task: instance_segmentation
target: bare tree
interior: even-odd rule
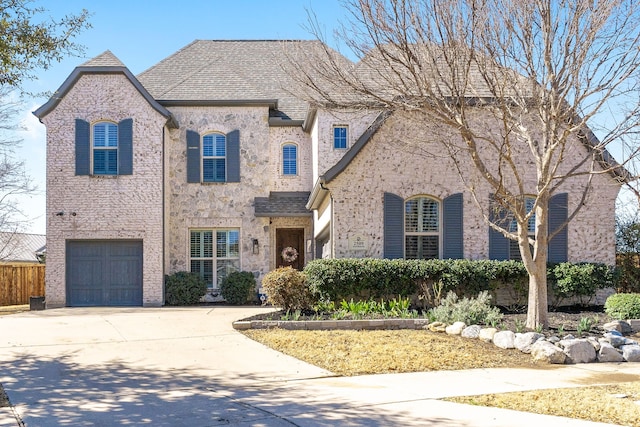
[[[26,222],[25,217],[15,196],[33,194],[36,189],[26,171],[24,161],[16,157],[15,149],[20,145],[21,139],[17,137],[20,126],[18,122],[18,114],[21,108],[22,85],[25,81],[36,77],[35,71],[46,69],[52,64],[69,55],[76,55],[82,53],[83,47],[73,42],[73,38],[82,30],[88,27],[88,12],[84,9],[79,15],[68,15],[58,20],[45,16],[46,10],[36,6],[29,0],[0,0],[0,231],[15,233]],[[7,248],[0,248],[0,260],[2,257],[2,250]]]
[[[567,222],[574,218],[588,197],[594,175],[609,173],[621,182],[629,182],[631,176],[623,166],[638,154],[638,144],[634,144],[639,120],[640,22],[640,2],[629,0],[346,0],[347,19],[336,33],[338,41],[347,46],[359,60],[353,64],[328,47],[291,54],[290,72],[299,85],[295,90],[318,108],[380,109],[416,118],[416,128],[427,121],[443,128],[440,150],[450,156],[489,226],[518,244],[521,257],[529,275],[527,327],[547,326],[547,243],[561,227],[549,233],[549,201],[563,184],[579,182],[581,202],[571,204]],[[614,143],[624,148],[625,161],[617,165],[605,148]],[[320,25],[311,18],[309,30],[320,40],[327,41]],[[408,139],[406,148],[421,151],[425,142]],[[529,221],[535,221],[535,235],[528,234]],[[487,203],[486,188],[493,193],[493,203]],[[603,126],[595,127],[606,116]]]

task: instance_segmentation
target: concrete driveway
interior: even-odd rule
[[[0,316],[0,380],[13,406],[0,409],[0,426],[48,427],[53,426],[226,426],[389,426],[394,425],[445,426],[586,426],[603,424],[503,410],[462,405],[441,401],[441,397],[602,383],[613,377],[640,380],[640,364],[594,364],[531,370],[521,369],[504,369],[366,376],[346,378],[335,377],[329,372],[266,348],[232,329],[231,321],[268,310],[261,307],[217,307],[183,308],[121,308],[59,309]]]

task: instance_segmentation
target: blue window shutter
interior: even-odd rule
[[[384,230],[383,257],[389,259],[402,259],[404,256],[404,199],[394,194],[384,192]]]
[[[509,260],[509,240],[500,233],[489,226],[489,259],[496,260]],[[491,194],[489,204],[490,208],[489,215],[489,219],[492,223],[497,220],[498,216],[494,210],[499,208],[497,204],[495,203],[493,194]]]
[[[239,130],[234,130],[227,135],[227,182],[240,182],[240,141]]]
[[[443,258],[448,259],[463,259],[463,197],[462,193],[456,193],[444,199],[443,204]]]
[[[549,214],[548,227],[549,233],[553,232],[563,225],[567,219],[568,213],[568,193],[560,193],[551,197],[549,203]],[[549,241],[548,248],[548,261],[555,263],[566,262],[568,259],[568,236],[567,227],[565,226]]]
[[[90,126],[89,122],[79,119],[75,119],[75,147],[76,175],[90,175]]]
[[[118,168],[118,174],[123,175],[132,175],[133,171],[133,150],[132,143],[133,133],[133,120],[129,118],[122,121],[118,124],[118,159],[119,163]]]
[[[200,170],[201,155],[200,150],[200,136],[196,131],[187,130],[186,136],[187,144],[187,183],[198,183],[201,181]]]

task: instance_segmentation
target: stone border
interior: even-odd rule
[[[257,320],[237,321],[233,322],[233,328],[237,330],[264,329],[277,328],[291,330],[330,330],[334,329],[343,330],[365,330],[404,329],[422,329],[431,323],[426,319],[395,319],[342,320],[320,320],[298,321],[270,320]]]

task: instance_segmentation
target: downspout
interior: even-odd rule
[[[162,285],[162,299],[161,306],[165,305],[166,297],[166,288],[165,278],[167,273],[166,268],[166,203],[165,199],[166,195],[166,185],[165,162],[165,154],[166,134],[165,132],[166,126],[162,126],[162,159],[161,157],[162,164],[162,270],[163,274]]]

